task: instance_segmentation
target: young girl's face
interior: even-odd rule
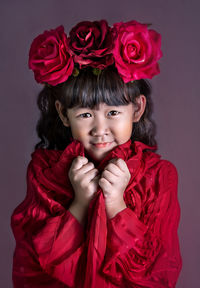
[[[130,139],[132,132],[132,127],[134,120],[134,106],[131,102],[127,105],[119,106],[109,106],[104,103],[100,103],[98,109],[83,108],[77,107],[72,108],[67,110],[68,122],[66,126],[70,126],[73,138],[80,141],[83,145],[89,155],[96,161],[100,161],[115,147],[126,142]]]

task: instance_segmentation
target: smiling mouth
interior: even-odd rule
[[[103,148],[108,147],[114,142],[105,142],[103,143],[93,143],[93,145],[97,148]]]

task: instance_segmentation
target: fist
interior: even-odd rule
[[[120,158],[116,158],[111,160],[102,173],[101,177],[99,181],[99,184],[103,191],[105,198],[105,202],[107,206],[114,206],[121,205],[121,203],[124,203],[123,196],[125,190],[128,184],[131,177],[129,170],[124,160]]]
[[[80,156],[78,156],[78,157],[74,159],[70,168],[68,175],[73,188],[74,189],[75,197],[74,201],[78,203],[82,206],[88,206],[90,202],[95,195],[97,191],[98,183],[99,180],[98,171],[94,166],[93,162],[88,162],[88,159],[84,157]]]

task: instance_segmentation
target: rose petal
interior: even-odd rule
[[[72,73],[74,65],[73,59],[69,48],[66,33],[65,35],[63,26],[59,26],[54,30],[46,31],[42,34],[36,37],[33,41],[30,49],[29,56],[29,68],[34,71],[35,78],[37,82],[42,83],[46,82],[52,85],[56,85],[62,82],[67,80]]]
[[[81,69],[86,66],[90,66],[96,68],[103,67],[107,67],[108,64],[114,61],[112,53],[113,43],[113,36],[106,20],[102,20],[100,21],[93,21],[95,22],[84,21],[79,23],[74,27],[71,30],[69,34],[70,35],[69,44],[70,48],[73,52],[74,56],[74,60],[78,63]],[[80,42],[80,38],[84,39],[84,41]],[[81,36],[84,35],[84,37]]]
[[[124,23],[120,22],[114,24],[114,37],[115,45],[113,49],[113,54],[115,61],[115,65],[119,73],[123,79],[125,83],[133,80],[145,78],[151,78],[160,72],[157,62],[163,54],[160,49],[161,45],[161,39],[160,34],[153,30],[148,30],[147,25],[139,23],[135,21],[129,21],[131,22]]]

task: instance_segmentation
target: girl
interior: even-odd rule
[[[38,98],[38,106],[41,112],[41,117],[37,126],[37,133],[41,140],[36,146],[27,170],[27,197],[15,210],[12,216],[12,227],[16,242],[13,265],[13,283],[16,288],[29,287],[46,287],[50,288],[79,287],[90,288],[95,287],[149,287],[154,288],[175,287],[182,265],[177,232],[180,215],[180,209],[177,197],[177,171],[174,165],[156,153],[155,126],[151,119],[152,107],[150,86],[145,78],[150,78],[159,73],[158,61],[162,55],[160,48],[160,36],[156,31],[148,29],[147,25],[132,21],[125,23],[115,23],[111,29],[105,20],[91,22],[89,21],[79,23],[72,29],[67,37],[62,26],[39,35],[32,43],[29,56],[29,66],[34,72],[36,81],[45,84]]]

